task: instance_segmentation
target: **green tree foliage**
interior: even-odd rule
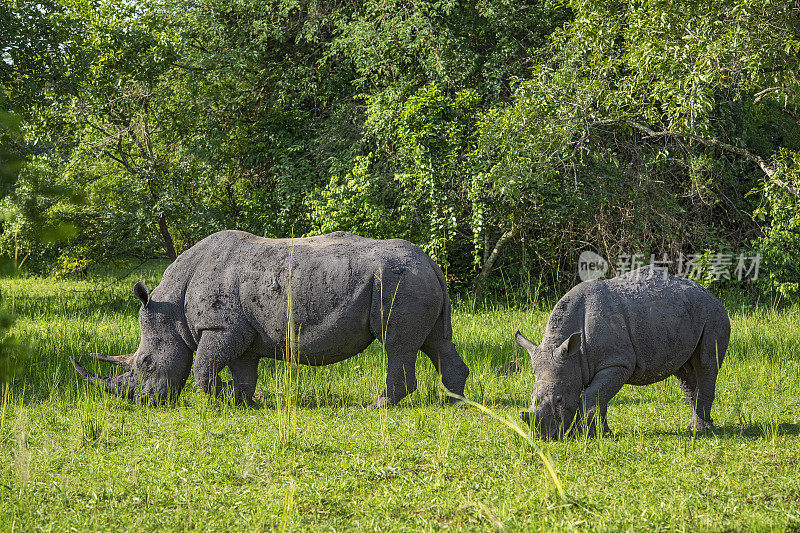
[[[146,6],[76,1],[59,3],[55,6],[18,4],[16,20],[23,27],[6,58],[13,68],[9,83],[12,101],[25,108],[27,124],[23,134],[32,160],[20,176],[12,197],[7,201],[17,216],[4,233],[6,250],[22,246],[33,252],[41,251],[41,225],[51,228],[47,241],[76,235],[62,259],[80,271],[89,261],[102,261],[122,255],[152,254],[158,244],[152,237],[156,220],[168,255],[171,243],[164,219],[169,215],[177,217],[174,208],[182,191],[173,181],[176,151],[169,150],[178,133],[171,108],[179,103],[164,76],[174,58],[174,38],[156,29],[160,27],[159,14]],[[29,35],[27,12],[45,12],[38,22],[36,35],[58,36],[55,46],[52,39],[36,41]],[[29,97],[24,90],[42,77],[47,72],[55,82],[34,83]]]
[[[0,107],[0,190],[6,192],[12,187],[22,166],[22,159],[18,149],[19,125],[19,119],[14,114],[9,112],[6,105]],[[14,322],[13,317],[4,304],[2,296],[0,293],[0,383],[7,380],[11,372],[11,356],[13,352],[13,342],[9,334],[10,329]],[[11,259],[3,257],[0,261],[0,270],[6,270]],[[0,101],[4,100],[0,95]]]
[[[394,132],[392,143],[396,155],[390,166],[385,164],[375,172],[374,155],[358,158],[354,167],[344,180],[334,176],[326,188],[310,200],[315,231],[325,232],[340,229],[381,237],[401,237],[418,243],[446,269],[454,259],[461,262],[456,271],[469,272],[471,265],[468,241],[459,238],[460,233],[471,231],[471,204],[469,198],[472,185],[474,141],[480,108],[480,98],[474,90],[463,90],[449,97],[438,86],[430,84],[421,88],[406,100],[398,117],[383,113],[367,117],[370,122],[392,119],[392,124],[378,126],[380,130]],[[453,246],[460,247],[460,254],[447,252]]]
[[[507,1],[471,3],[449,1],[401,2],[365,2],[342,28],[341,36],[331,44],[334,50],[354,65],[360,101],[366,103],[360,141],[362,151],[370,154],[369,176],[361,172],[361,180],[368,180],[372,201],[366,204],[373,215],[390,210],[393,234],[419,243],[447,269],[452,280],[468,283],[490,253],[484,253],[485,213],[483,162],[475,151],[477,126],[483,112],[510,99],[513,85],[530,73],[551,32],[569,18],[569,11],[556,2],[540,2],[525,5]],[[364,230],[344,216],[331,216],[342,205],[330,200],[325,211],[316,210],[312,228],[315,232],[331,229],[333,219],[340,225],[335,229]],[[323,198],[342,198],[342,192],[321,191]],[[331,182],[330,186],[341,187],[341,181]]]
[[[225,0],[199,3],[185,1],[186,16],[177,20],[184,48],[181,60],[176,66],[193,94],[195,141],[188,146],[215,182],[208,192],[222,225],[233,225],[259,234],[275,236],[301,235],[308,230],[308,220],[303,205],[307,193],[330,179],[330,168],[344,168],[340,161],[352,162],[359,135],[352,97],[355,93],[352,70],[346,62],[332,53],[329,46],[338,22],[349,18],[350,4],[263,0],[247,3]]]
[[[363,235],[368,235],[378,238],[409,237],[413,230],[408,221],[403,219],[399,211],[402,206],[395,190],[387,187],[374,177],[371,171],[373,156],[369,155],[357,158],[352,169],[343,177],[334,174],[326,187],[307,199],[310,215],[317,231],[324,233],[340,230],[346,230]],[[392,204],[399,209],[391,209]]]
[[[797,106],[800,5],[772,0],[554,2],[357,0],[336,3],[301,0],[150,0],[130,4],[113,0],[65,0],[58,2],[5,1],[0,27],[4,32],[0,86],[23,120],[20,148],[31,160],[2,202],[15,216],[4,223],[0,244],[4,252],[30,254],[29,266],[47,267],[55,261],[66,271],[82,271],[94,263],[135,256],[174,255],[215,230],[233,226],[273,238],[344,229],[375,237],[403,237],[421,245],[447,269],[449,276],[480,293],[497,285],[496,268],[505,268],[517,280],[538,277],[549,284],[573,280],[578,252],[589,247],[612,259],[622,253],[680,254],[753,248],[765,256],[761,289],[792,295],[796,290],[799,127]],[[52,228],[53,239],[42,239],[41,227]]]
[[[513,105],[489,112],[481,134],[481,147],[492,164],[488,181],[510,201],[514,198],[526,207],[512,218],[540,214],[538,220],[519,223],[535,233],[537,226],[550,233],[552,221],[563,245],[553,250],[551,239],[529,241],[533,252],[547,262],[571,250],[580,250],[584,243],[599,248],[612,258],[623,252],[670,253],[747,246],[760,234],[760,226],[752,221],[754,205],[744,196],[754,187],[779,185],[780,194],[792,194],[791,179],[777,180],[778,160],[789,161],[780,150],[796,151],[799,131],[796,119],[797,55],[800,50],[798,6],[781,2],[603,2],[570,2],[575,19],[553,35],[552,52],[518,88]],[[779,209],[784,208],[762,192],[758,194]],[[789,164],[780,167],[793,176],[797,168]]]
[[[757,218],[768,221],[764,228],[764,235],[757,240],[757,250],[763,257],[763,276],[760,280],[760,287],[767,293],[775,292],[779,296],[795,301],[800,297],[800,171],[800,151],[783,149],[778,153],[774,174],[764,178],[761,184],[754,190],[754,194],[763,195],[763,202],[755,212]]]

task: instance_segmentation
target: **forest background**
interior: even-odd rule
[[[794,301],[800,294],[800,109],[800,2],[795,0],[649,1],[267,0],[2,0],[0,7],[0,114],[2,168],[0,250],[14,271],[84,276],[97,266],[175,256],[215,230],[234,228],[269,237],[297,237],[342,229],[375,238],[403,238],[420,245],[446,269],[452,290],[483,297],[524,290],[556,294],[576,282],[578,254],[591,249],[611,261],[625,254],[662,257],[699,256],[702,268],[714,254],[761,256],[760,276],[750,283],[721,279],[700,268],[700,282],[770,300]]]

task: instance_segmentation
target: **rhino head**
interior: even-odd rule
[[[529,410],[520,413],[521,417],[534,428],[539,436],[548,439],[555,439],[564,435],[570,428],[580,405],[582,389],[581,363],[579,357],[581,345],[581,333],[574,333],[554,349],[535,345],[518,331],[515,335],[515,341],[528,352],[531,358],[535,375],[535,381]]]
[[[180,329],[183,323],[183,310],[173,303],[153,300],[144,281],[138,281],[134,287],[134,294],[140,301],[139,320],[141,333],[139,346],[135,353],[118,356],[110,356],[102,354],[91,354],[94,358],[120,366],[124,373],[112,378],[93,375],[75,360],[71,359],[73,365],[80,376],[88,382],[96,384],[110,394],[121,396],[138,403],[156,404],[175,403],[188,377],[191,367],[191,359],[192,351],[180,335]]]

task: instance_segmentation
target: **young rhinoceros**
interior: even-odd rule
[[[625,384],[648,385],[675,375],[692,411],[689,429],[703,430],[713,428],[711,409],[715,394],[715,382],[730,338],[730,323],[726,310],[718,299],[695,282],[668,274],[666,270],[648,266],[615,278],[580,283],[559,300],[549,318],[541,345],[536,347],[518,331],[514,338],[531,356],[535,378],[530,410],[520,414],[543,438],[558,438],[571,428],[594,435],[596,431],[594,423],[598,415],[605,431],[609,431],[606,416],[608,402]]]
[[[85,380],[96,383],[109,392],[136,401],[159,403],[176,400],[194,364],[194,379],[202,391],[218,395],[228,389],[238,402],[253,403],[259,357],[287,359],[289,322],[294,324],[295,349],[289,353],[301,364],[328,365],[358,354],[376,338],[384,344],[388,360],[387,387],[372,407],[393,405],[416,389],[415,362],[419,349],[426,353],[441,375],[444,387],[461,396],[469,371],[452,343],[451,306],[444,275],[437,265],[418,247],[404,240],[373,240],[342,232],[300,239],[266,239],[240,231],[222,231],[207,237],[179,256],[167,269],[160,284],[150,293],[144,282],[137,283],[133,291],[141,303],[139,314],[141,340],[136,353],[116,357],[94,354],[98,359],[120,365],[125,372],[115,378],[95,377],[73,360],[76,370]],[[223,383],[217,376],[225,366],[231,371],[232,383]]]

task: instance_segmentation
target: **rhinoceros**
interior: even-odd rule
[[[543,438],[558,438],[574,430],[596,436],[596,419],[602,423],[601,431],[610,432],[606,417],[608,401],[626,384],[648,385],[675,375],[691,410],[690,430],[704,430],[714,428],[711,413],[718,371],[723,361],[730,337],[730,322],[724,305],[708,291],[693,281],[669,274],[665,269],[647,266],[608,280],[593,280],[578,284],[559,300],[549,318],[541,345],[537,347],[517,330],[514,340],[531,355],[535,377],[530,409],[520,414]]]
[[[237,402],[253,405],[259,358],[294,359],[306,365],[329,365],[358,354],[377,338],[385,347],[388,366],[385,390],[370,407],[384,407],[395,404],[416,389],[415,360],[420,349],[430,358],[447,389],[462,396],[469,370],[452,343],[451,305],[444,276],[437,264],[416,245],[400,239],[374,240],[343,232],[298,239],[269,239],[230,229],[210,235],[180,255],[166,270],[160,283],[151,293],[142,280],[134,285],[134,293],[139,301],[140,343],[135,353],[119,356],[93,354],[97,359],[119,365],[125,372],[113,378],[95,376],[73,359],[78,374],[112,394],[151,404],[176,402],[193,366],[195,383],[207,394],[230,393]],[[225,366],[230,370],[233,382],[224,382],[217,376]],[[296,338],[288,344],[289,324],[293,322]]]

